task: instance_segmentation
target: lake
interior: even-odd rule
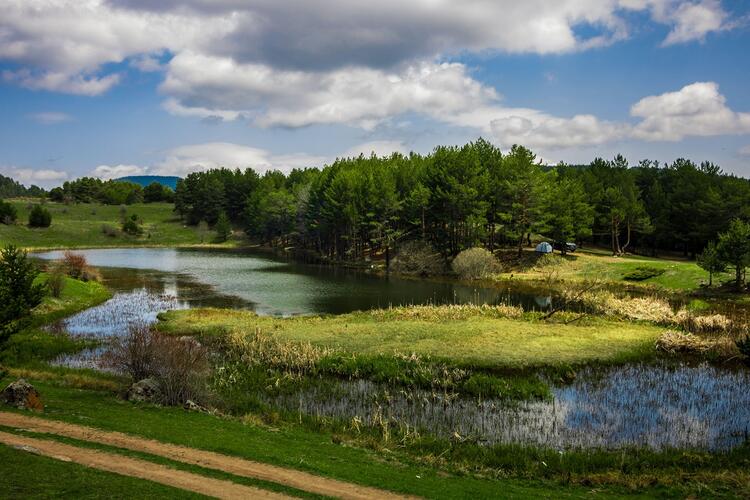
[[[106,285],[113,290],[126,291],[145,287],[154,291],[174,296],[192,306],[212,306],[250,309],[259,314],[282,316],[320,314],[338,314],[361,310],[413,304],[480,303],[521,305],[527,310],[546,309],[552,299],[545,293],[526,284],[493,288],[475,287],[456,283],[402,278],[392,276],[382,277],[365,272],[332,266],[307,264],[276,258],[265,254],[240,251],[152,248],[76,250],[94,266],[100,268]],[[63,254],[62,250],[33,254],[41,259],[61,259]]]

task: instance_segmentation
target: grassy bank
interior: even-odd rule
[[[496,278],[501,281],[516,280],[545,281],[553,274],[555,280],[565,282],[588,281],[599,281],[604,283],[635,288],[648,288],[677,292],[692,292],[708,284],[708,273],[699,267],[694,261],[665,258],[656,258],[633,255],[615,257],[606,251],[590,250],[583,250],[562,257],[556,254],[553,258],[554,266],[544,266],[536,265],[536,256],[529,250],[521,263],[514,263]],[[640,281],[632,281],[625,279],[627,275],[643,267],[655,269],[662,274]],[[732,280],[732,275],[725,273],[714,276],[714,286],[722,282]]]
[[[472,312],[472,308],[465,308],[468,314],[446,315],[440,312],[450,308],[424,308],[427,314],[415,316],[411,308],[368,312],[360,312],[330,317],[303,317],[285,318],[261,317],[249,312],[215,309],[197,309],[164,313],[159,328],[168,333],[211,336],[231,334],[243,336],[261,330],[284,342],[302,342],[355,354],[372,355],[417,354],[474,366],[517,369],[554,365],[567,365],[635,359],[653,348],[653,342],[664,329],[647,324],[592,318],[568,324],[542,321],[530,316],[521,318],[503,317]]]
[[[52,225],[48,228],[31,228],[26,225],[29,209],[37,200],[18,200],[9,200],[18,210],[18,222],[11,226],[0,224],[0,242],[9,243],[28,249],[43,249],[99,247],[152,246],[178,246],[214,244],[215,232],[185,225],[173,211],[174,205],[165,203],[137,204],[126,206],[127,216],[138,215],[143,221],[143,234],[139,236],[131,236],[120,231],[121,211],[119,206],[96,204],[76,204],[66,205],[59,203],[47,202],[45,206],[52,214]],[[231,241],[222,245],[232,245]],[[108,232],[103,231],[106,226]]]

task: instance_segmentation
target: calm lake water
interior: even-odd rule
[[[113,289],[124,291],[145,287],[171,295],[194,306],[204,305],[250,309],[262,315],[285,316],[311,314],[337,314],[383,307],[414,304],[477,303],[505,303],[521,305],[527,310],[547,308],[552,299],[539,290],[520,283],[512,288],[481,288],[452,283],[376,276],[364,272],[281,260],[263,254],[214,250],[132,248],[128,249],[96,249],[75,251],[85,255],[91,265],[100,268],[106,285]],[[61,259],[63,251],[34,254],[42,259]]]

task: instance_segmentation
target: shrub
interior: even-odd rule
[[[208,352],[201,344],[191,337],[174,337],[154,331],[148,325],[140,324],[130,326],[127,335],[114,341],[111,349],[106,356],[105,361],[109,367],[129,375],[135,382],[151,377],[158,383],[160,391],[160,402],[167,405],[183,405],[187,400],[200,401],[205,398],[205,391],[209,373]]]
[[[65,269],[61,266],[55,266],[50,270],[46,283],[48,288],[51,296],[59,299],[65,286]]]
[[[422,241],[408,241],[401,246],[397,255],[391,263],[391,270],[397,273],[410,275],[427,276],[438,275],[443,273],[445,268],[443,258],[432,247],[429,243]]]
[[[71,277],[75,279],[81,279],[88,265],[86,257],[82,254],[78,254],[68,250],[64,252],[62,263],[65,268],[66,273]]]
[[[650,266],[640,266],[627,273],[623,277],[623,279],[629,281],[642,281],[658,276],[662,275],[666,270]]]
[[[0,345],[4,342],[8,337],[17,331],[19,325],[18,321],[29,315],[32,309],[41,303],[45,292],[45,285],[34,282],[38,274],[37,268],[27,257],[27,253],[12,245],[8,245],[0,251]]]
[[[31,210],[29,214],[29,219],[28,223],[30,227],[45,228],[50,227],[52,218],[50,213],[47,209],[40,205],[35,205]]]
[[[498,272],[500,268],[499,263],[493,254],[489,251],[483,248],[474,247],[470,249],[464,250],[455,257],[452,263],[452,269],[461,279],[479,279],[484,278]]]
[[[17,211],[15,207],[11,204],[0,199],[0,223],[8,225],[13,224],[17,219]]]
[[[215,226],[215,230],[217,234],[217,239],[219,242],[223,242],[227,241],[232,234],[232,228],[228,217],[224,211],[219,216],[219,217]]]
[[[126,219],[122,226],[122,229],[126,234],[135,235],[133,236],[142,234],[142,229],[139,223],[137,215],[133,214],[131,217]]]

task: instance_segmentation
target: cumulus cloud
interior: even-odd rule
[[[46,125],[58,124],[64,122],[69,121],[73,118],[71,116],[65,113],[59,112],[39,112],[27,115],[30,119],[38,123]]]
[[[91,173],[92,176],[107,180],[114,179],[127,176],[140,175],[146,174],[147,168],[135,165],[119,164],[117,165],[101,165],[95,168]]]
[[[644,98],[631,107],[631,115],[643,119],[635,127],[632,134],[635,138],[653,141],[678,141],[688,136],[711,136],[727,134],[750,134],[750,113],[733,111],[726,105],[726,99],[719,91],[718,83],[712,82],[695,82],[677,91]]]
[[[325,161],[324,157],[306,155],[302,154],[280,155],[274,155],[266,150],[238,144],[225,142],[206,143],[180,146],[167,151],[165,158],[157,163],[149,170],[151,174],[184,176],[191,172],[223,167],[230,168],[252,168],[260,173],[270,170],[281,170],[287,172],[295,168],[318,167]]]
[[[174,97],[166,105],[174,113],[229,119],[245,116],[262,126],[300,127],[319,123],[347,123],[370,129],[379,122],[395,115],[411,111],[440,116],[479,106],[498,97],[495,90],[484,86],[469,76],[464,65],[457,63],[426,63],[411,65],[391,71],[358,67],[320,73],[275,69],[269,66],[254,64],[239,64],[228,58],[211,57],[185,51],[171,60],[167,77],[161,87],[162,92]]]
[[[59,184],[59,182],[66,179],[68,175],[66,172],[49,169],[35,169],[22,167],[8,166],[0,166],[0,173],[4,175],[12,178],[26,185],[33,184],[39,185],[43,187],[47,187]]]

